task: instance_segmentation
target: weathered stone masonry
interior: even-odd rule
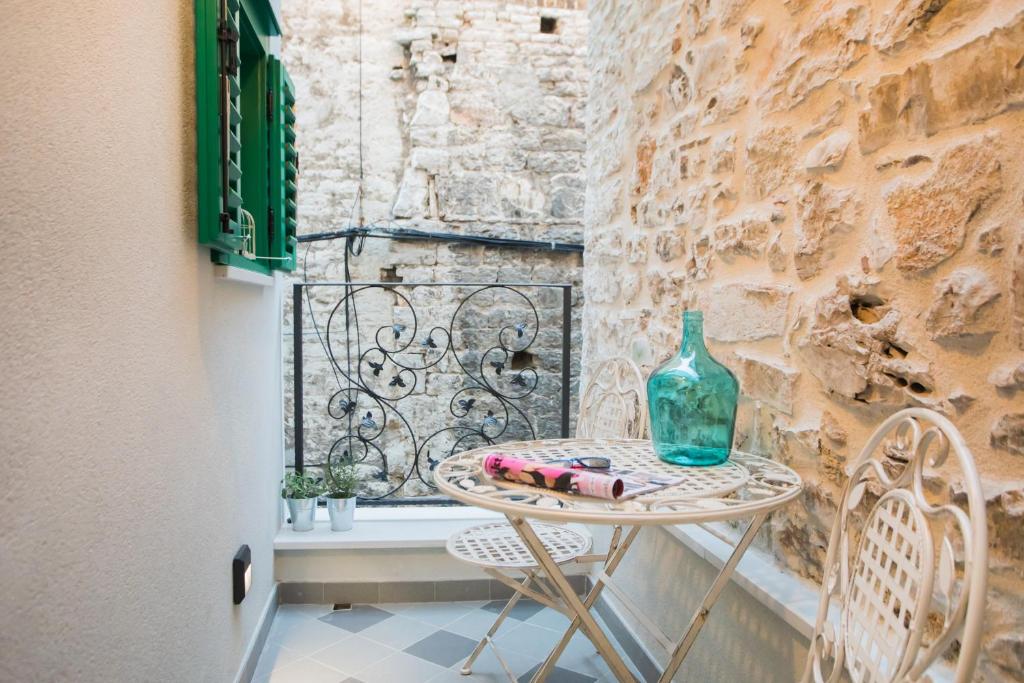
[[[991,575],[986,641],[979,680],[1024,680],[1024,632],[1018,616],[1024,611],[1024,408],[1024,6],[1013,0],[677,0],[625,2],[601,0],[590,5],[585,294],[585,368],[625,350],[649,370],[679,345],[679,312],[690,305],[704,308],[711,350],[737,372],[744,392],[736,445],[785,460],[800,470],[809,485],[800,505],[776,516],[761,543],[793,570],[818,581],[845,464],[883,416],[905,406],[929,406],[950,417],[963,431],[982,472],[990,509]]]
[[[299,233],[368,225],[544,241],[581,242],[584,189],[584,112],[588,76],[584,61],[587,26],[583,0],[535,0],[519,2],[428,0],[362,3],[362,62],[360,69],[359,4],[356,0],[294,0],[284,4],[285,59],[298,93],[299,150],[302,164]],[[367,239],[362,255],[349,259],[352,278],[357,281],[452,282],[567,282],[575,284],[573,384],[577,383],[582,313],[582,257],[578,254],[420,242]],[[316,336],[303,339],[308,385],[306,409],[307,445],[329,443],[338,426],[326,416],[326,402],[335,381]],[[548,292],[538,301],[543,326],[550,328],[537,345],[536,368],[554,378],[559,364],[561,301]],[[300,247],[309,281],[341,281],[344,275],[342,241]],[[447,410],[447,395],[458,381],[445,365],[412,401],[414,414],[429,422]],[[547,395],[530,406],[547,436],[558,434],[558,395]],[[394,302],[363,321],[364,325],[404,322],[402,307]],[[494,311],[480,310],[478,338],[492,339],[503,319]],[[451,315],[447,302],[424,297],[418,304],[438,321]],[[313,305],[319,315],[336,301],[337,290],[315,290]],[[292,420],[290,337],[286,339],[286,415]],[[392,437],[391,463],[402,469],[404,443]],[[362,82],[362,183],[360,179],[359,78]],[[286,308],[286,330],[290,331],[290,301]]]

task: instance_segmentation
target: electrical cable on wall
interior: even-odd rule
[[[546,240],[525,240],[513,238],[500,238],[453,233],[426,231],[404,227],[392,221],[348,228],[343,230],[312,233],[297,237],[298,241],[306,243],[345,238],[346,242],[358,238],[359,250],[352,254],[358,256],[366,237],[401,240],[420,240],[458,242],[485,246],[519,248],[580,253],[584,252],[584,245],[579,243],[561,242]]]

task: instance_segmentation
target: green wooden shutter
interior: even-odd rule
[[[272,55],[268,61],[269,80],[270,129],[269,152],[270,166],[269,170],[270,212],[268,224],[270,228],[270,255],[275,258],[270,264],[275,268],[290,271],[294,269],[296,260],[296,248],[298,160],[296,145],[294,87],[282,63]]]
[[[198,202],[198,225],[199,241],[217,251],[238,252],[243,242],[239,221],[242,202],[240,188],[241,178],[239,128],[241,120],[239,103],[240,87],[238,75],[239,0],[195,0],[196,33],[197,150]]]

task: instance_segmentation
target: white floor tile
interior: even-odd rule
[[[395,615],[359,632],[360,636],[379,642],[399,650],[403,649],[438,631],[438,627],[424,622],[399,615]]]
[[[288,663],[295,661],[302,657],[298,653],[275,642],[268,640],[265,645],[258,661],[256,669],[253,677],[255,681],[268,676],[273,671]]]
[[[292,618],[296,619],[303,618],[317,618],[326,614],[332,611],[332,606],[320,604],[284,604],[279,606],[275,618]]]
[[[491,612],[477,608],[445,626],[445,630],[477,640],[483,637],[488,631],[498,616]],[[506,633],[522,622],[507,617],[499,629],[498,634]]]
[[[305,656],[351,637],[349,632],[319,621],[315,619],[305,619],[290,623],[286,621],[280,624],[275,620],[268,638],[276,643]]]
[[[283,666],[273,672],[261,682],[272,683],[338,683],[346,678],[345,674],[310,659],[304,658]]]
[[[569,619],[558,611],[549,608],[545,608],[533,616],[527,619],[525,623],[552,629],[561,634],[567,629],[570,623]]]
[[[472,664],[472,677],[465,680],[475,683],[479,676],[482,680],[489,681],[492,677],[496,680],[508,680],[506,675],[491,646],[486,646],[479,656]],[[542,660],[536,657],[532,657],[507,650],[503,650],[499,648],[502,657],[515,676],[519,676],[529,670]],[[460,662],[450,668],[457,672],[461,670],[464,662]]]
[[[479,607],[482,603],[454,602],[456,603],[399,603],[386,605],[388,610],[400,615],[440,627],[445,626],[464,616]]]
[[[310,656],[317,661],[356,677],[362,680],[362,676],[354,676],[360,671],[394,654],[395,649],[381,643],[365,638],[361,635],[355,634],[333,645],[315,652]]]
[[[356,677],[364,683],[381,683],[416,682],[427,681],[444,672],[444,668],[403,652],[397,652],[386,659],[379,661],[360,671]]]
[[[558,642],[561,635],[552,630],[526,623],[521,623],[513,629],[496,637],[495,642],[502,651],[508,650],[543,660]]]

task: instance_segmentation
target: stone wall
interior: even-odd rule
[[[582,243],[584,137],[586,9],[582,0],[555,0],[518,2],[431,0],[361,3],[354,0],[292,0],[284,8],[284,59],[297,89],[301,176],[299,234],[365,225],[384,229],[403,228],[477,236]],[[582,256],[578,253],[369,238],[358,255],[349,255],[349,272],[354,281],[431,282],[521,282],[574,284],[572,385],[574,393],[579,367]],[[547,289],[536,298],[541,328],[527,365],[540,373],[542,381],[526,409],[543,436],[558,436],[561,410],[555,390],[560,384],[561,298]],[[307,457],[320,460],[340,426],[327,413],[327,401],[338,386],[320,341],[308,324],[305,336]],[[463,386],[449,358],[421,379],[405,413],[422,433],[451,421],[449,398]],[[470,360],[494,344],[503,325],[521,322],[528,311],[474,299],[468,307]],[[296,280],[341,282],[346,275],[343,240],[301,245]],[[395,296],[379,301],[363,321],[364,337],[381,325],[408,324],[409,308]],[[414,299],[421,326],[449,321],[455,291],[436,299],[423,291]],[[386,434],[391,484],[407,467],[410,441],[396,432]],[[313,289],[311,305],[322,325],[338,297],[339,289]],[[291,393],[285,396],[289,448],[293,440]],[[291,337],[286,338],[286,387],[291,383]],[[423,487],[410,486],[405,494],[423,493]],[[286,330],[290,330],[290,300],[286,306]]]
[[[597,1],[590,8],[585,296],[584,367],[626,350],[649,370],[678,347],[681,309],[702,307],[711,351],[736,371],[745,397],[740,408],[736,446],[782,459],[799,469],[809,485],[799,506],[775,517],[761,543],[794,571],[818,581],[845,461],[852,457],[881,418],[907,405],[935,408],[958,424],[978,461],[990,509],[991,581],[981,680],[1024,680],[1024,634],[1021,630],[1024,490],[1024,228],[1021,217],[1024,146],[1024,9],[1019,1],[943,0],[689,0],[625,2]]]

